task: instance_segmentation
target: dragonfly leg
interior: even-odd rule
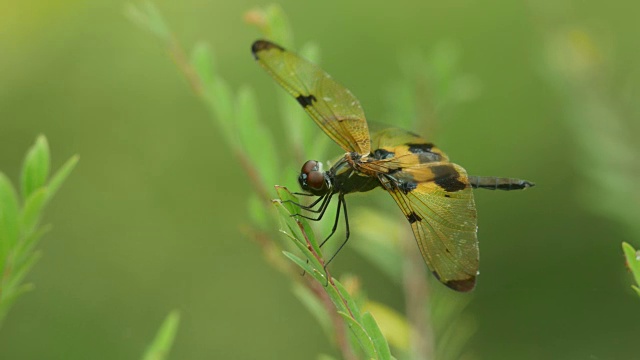
[[[330,195],[326,196],[319,209],[318,210],[314,210],[304,209],[310,212],[316,213],[320,213],[319,214],[317,218],[315,218],[300,214],[292,214],[292,216],[299,216],[306,219],[313,221],[317,221],[321,220],[327,209],[333,194],[328,194]]]
[[[343,242],[338,249],[324,265],[325,271],[326,273],[326,268],[341,250],[346,244],[347,243],[350,236],[350,230],[349,226],[347,210],[346,203],[344,200],[343,196],[341,193],[339,201],[339,205],[342,204],[343,210],[343,215],[345,220],[346,232],[346,236]],[[338,221],[338,217],[336,217],[336,225],[334,225],[334,232]]]
[[[326,194],[321,196],[310,204],[308,205],[304,205],[296,202],[292,200],[286,200],[282,202],[285,203],[290,203],[300,208],[308,211],[317,213],[319,212],[322,207],[322,204],[320,208],[320,209],[316,210],[313,209],[320,201],[325,200],[328,195],[329,194]]]
[[[310,193],[294,192],[292,194],[300,196],[307,196],[309,197],[313,196],[317,196],[315,195]]]
[[[341,205],[344,201],[344,199],[341,194],[339,197],[334,224],[331,232],[319,245],[319,247],[321,247],[333,236],[336,231],[339,221]]]

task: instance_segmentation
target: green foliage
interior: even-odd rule
[[[356,302],[349,293],[339,281],[331,277],[328,271],[324,266],[324,260],[312,230],[306,219],[297,216],[297,209],[291,202],[299,203],[298,199],[285,188],[278,187],[279,201],[273,201],[278,210],[285,225],[286,230],[280,230],[293,241],[306,258],[304,260],[291,253],[284,251],[285,255],[307,273],[313,276],[316,281],[323,286],[337,310],[338,314],[344,319],[348,327],[353,333],[355,341],[350,346],[359,347],[368,358],[377,359],[391,359],[389,346],[372,316],[368,311],[362,315]],[[314,302],[309,302],[308,308],[314,306]]]
[[[131,21],[148,30],[157,37],[164,40],[169,41],[171,37],[171,34],[161,14],[151,1],[144,1],[139,7],[132,4],[127,4],[126,10],[126,14]]]
[[[381,270],[395,283],[403,287],[407,303],[406,316],[399,315],[383,305],[368,300],[368,308],[376,307],[372,312],[377,318],[384,319],[384,330],[388,340],[403,358],[414,359],[430,358],[443,359],[457,359],[471,356],[465,349],[476,328],[474,320],[463,313],[471,298],[468,294],[460,294],[451,291],[432,279],[426,277],[424,264],[406,221],[394,207],[388,214],[379,210],[390,208],[381,204],[376,210],[369,208],[359,208],[351,212],[352,223],[359,240],[350,244],[357,252]],[[447,122],[456,105],[471,100],[478,94],[479,84],[473,76],[463,73],[460,68],[460,52],[453,43],[443,42],[438,44],[426,55],[414,50],[405,53],[398,60],[402,74],[385,94],[389,111],[387,118],[394,119],[393,125],[413,130],[433,136],[438,126]],[[408,340],[397,337],[397,333],[407,333]]]
[[[421,293],[406,316],[387,306],[368,299],[360,288],[356,277],[347,277],[340,280],[331,277],[314,233],[328,233],[331,221],[310,224],[306,219],[297,216],[299,208],[292,203],[300,202],[286,187],[276,186],[277,200],[271,200],[271,185],[284,181],[281,170],[298,169],[303,160],[323,157],[331,141],[325,136],[318,136],[318,129],[290,96],[277,88],[277,103],[288,140],[276,147],[294,155],[281,162],[275,149],[273,136],[260,119],[256,97],[251,87],[243,86],[236,92],[229,87],[216,66],[214,53],[207,44],[197,43],[188,62],[182,48],[168,30],[157,9],[148,3],[141,7],[129,7],[128,14],[134,22],[163,41],[195,93],[211,113],[213,122],[253,182],[255,193],[249,198],[248,212],[253,223],[248,233],[263,249],[266,257],[274,266],[288,275],[294,283],[293,292],[313,315],[329,338],[334,341],[343,358],[392,359],[392,349],[406,359],[431,357],[435,353],[429,344],[435,342],[430,332],[431,326],[443,331],[442,344],[458,346],[446,353],[443,359],[457,359],[474,326],[455,321],[468,300],[440,295],[451,291],[443,287],[431,293],[438,308],[431,307],[427,297],[424,263],[420,256],[408,261],[403,240],[413,238],[406,223],[398,214],[397,219],[364,209],[358,209],[353,219],[354,227],[361,235],[354,245],[359,252],[403,288],[408,298]],[[420,91],[435,83],[438,109],[448,108],[457,101],[462,101],[472,81],[460,75],[456,67],[458,56],[454,46],[439,46],[428,59],[418,56],[402,64],[406,76],[395,87],[396,92],[390,98],[403,106],[392,106],[391,118],[408,120],[405,124],[395,124],[412,129],[421,116]],[[292,31],[282,9],[276,5],[250,10],[245,16],[245,20],[259,29],[266,38],[289,48],[315,63],[319,63],[320,51],[313,43],[294,48]],[[271,219],[280,223],[280,232],[290,241],[278,242],[266,214],[273,215]],[[423,274],[412,282],[406,280],[411,272]],[[437,313],[438,324],[430,324],[431,313]],[[410,254],[418,252],[412,239]],[[298,268],[304,271],[305,276],[301,277]],[[429,349],[412,351],[413,348],[425,348]],[[357,224],[377,224],[363,227]],[[421,344],[411,344],[410,338]],[[273,257],[276,252],[285,256]],[[442,111],[428,110],[430,114]]]
[[[578,169],[585,178],[580,189],[587,205],[590,210],[625,228],[630,235],[636,239],[640,237],[640,224],[637,220],[640,195],[635,184],[639,175],[636,156],[640,150],[629,128],[624,125],[624,108],[632,105],[613,101],[616,95],[610,94],[602,75],[606,69],[607,61],[599,45],[586,29],[575,27],[546,34],[549,39],[544,53],[546,62],[545,75],[565,99],[566,113],[564,119],[571,128],[581,155],[578,160]],[[640,284],[638,257],[632,246],[623,242],[622,246],[625,254],[628,266],[634,275],[636,283]],[[640,294],[637,286],[632,287]],[[603,147],[609,151],[602,151]]]
[[[623,242],[622,246],[625,256],[627,265],[633,276],[637,285],[632,285],[632,287],[640,297],[640,251],[636,251],[629,243]]]
[[[21,186],[22,184],[22,198],[27,199],[36,189],[40,189],[44,185],[49,174],[50,159],[49,156],[48,144],[44,136],[39,136],[36,141],[36,143],[28,150],[22,171]]]
[[[143,360],[162,360],[167,358],[175,338],[180,319],[180,315],[178,311],[174,310],[165,318],[154,339],[147,349],[143,357]]]
[[[427,55],[414,49],[404,52],[398,57],[398,61],[402,76],[389,86],[385,94],[386,104],[389,111],[386,117],[390,123],[402,128],[417,130],[433,138],[437,125],[447,119],[457,106],[478,96],[480,89],[479,81],[473,76],[463,73],[460,68],[461,52],[455,44],[450,42],[439,42],[433,48]]]
[[[40,226],[40,221],[44,208],[61,186],[78,162],[78,156],[72,156],[49,180],[50,162],[50,152],[46,138],[42,135],[37,138],[35,143],[28,151],[23,164],[21,180],[21,199],[19,199],[16,191],[12,184],[4,174],[0,172],[0,267],[2,274],[0,281],[0,325],[11,306],[20,295],[33,288],[31,284],[23,283],[24,278],[40,257],[40,253],[34,249],[42,236],[49,230],[49,226]]]
[[[272,4],[262,8],[257,8],[247,13],[247,18],[249,22],[257,26],[261,32],[269,39],[286,47],[293,47],[293,33],[289,21],[280,5],[276,4]]]

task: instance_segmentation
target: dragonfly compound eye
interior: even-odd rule
[[[311,171],[307,176],[307,185],[313,189],[318,190],[320,190],[324,188],[325,184],[325,178],[323,174],[319,171]]]
[[[308,160],[302,167],[301,172],[298,178],[299,183],[302,189],[312,192],[314,194],[322,194],[325,189],[327,188],[325,176],[321,169],[321,165],[318,161],[312,160]]]
[[[301,174],[303,174],[308,175],[310,172],[319,170],[318,169],[318,162],[314,160],[310,160],[306,162],[305,162],[303,166],[302,165]]]

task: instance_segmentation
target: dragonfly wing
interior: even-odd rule
[[[322,130],[347,152],[356,152],[364,155],[370,153],[370,136],[364,112],[358,100],[349,90],[338,83],[329,75],[318,66],[275,44],[265,40],[257,40],[252,46],[252,51],[257,61],[282,87],[294,97]]]
[[[439,162],[430,164],[420,164],[412,169],[397,170],[394,174],[380,174],[379,178],[383,186],[392,196],[403,212],[410,224],[425,262],[436,277],[443,283],[454,290],[466,292],[474,289],[479,266],[479,254],[477,236],[477,215],[472,190],[465,170],[456,164]]]

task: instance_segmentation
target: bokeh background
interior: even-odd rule
[[[289,292],[290,282],[266,263],[260,251],[242,232],[251,185],[161,43],[129,22],[123,14],[123,1],[38,0],[0,3],[0,169],[16,182],[24,154],[40,132],[49,138],[55,168],[76,152],[82,160],[49,208],[45,220],[55,226],[40,245],[44,255],[29,277],[37,287],[14,306],[0,331],[0,359],[139,359],[164,316],[173,308],[181,309],[182,320],[171,359],[305,359],[332,350],[312,317]],[[640,235],[633,219],[640,215],[638,155],[640,59],[638,5],[627,1],[447,1],[346,2],[334,1],[280,1],[290,18],[298,44],[313,41],[322,49],[322,66],[357,95],[371,120],[383,116],[388,87],[400,76],[399,57],[407,50],[428,52],[443,41],[460,51],[458,68],[474,80],[474,97],[437,116],[439,125],[433,140],[472,174],[522,177],[536,182],[538,187],[522,193],[477,192],[481,249],[481,275],[468,310],[479,326],[468,347],[480,359],[628,359],[636,357],[640,332],[640,303],[629,287],[632,281],[624,266],[620,243],[627,240],[638,247]],[[156,1],[179,40],[188,47],[201,40],[208,42],[217,54],[217,66],[233,88],[249,83],[258,93],[263,121],[278,134],[284,131],[273,104],[275,98],[271,81],[255,64],[248,47],[260,34],[241,20],[246,11],[267,1]],[[357,272],[370,296],[402,309],[401,290],[347,246],[334,263],[334,272]],[[282,183],[294,184],[295,172],[282,171]]]

